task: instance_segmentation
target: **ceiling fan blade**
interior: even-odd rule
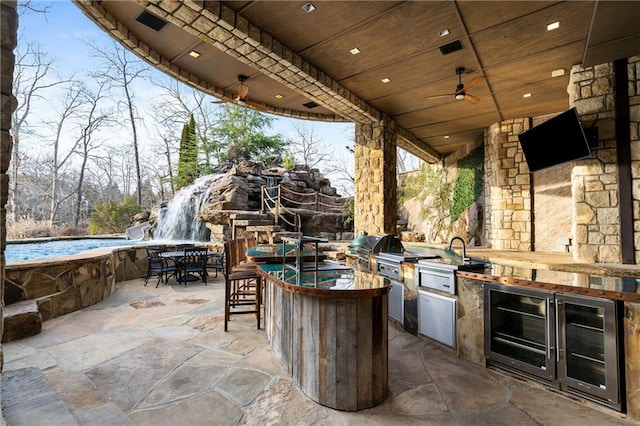
[[[464,90],[469,90],[485,80],[485,77],[483,76],[478,76],[473,79],[465,85]]]
[[[257,103],[248,100],[244,100],[245,104],[253,108],[263,112],[269,112],[270,110],[267,106]]]
[[[447,94],[442,94],[425,97],[425,99],[435,99],[447,97],[451,97],[455,95],[457,93],[449,93]]]
[[[465,93],[465,97],[464,99],[474,105],[480,102],[480,99],[474,96],[467,93]]]
[[[220,99],[215,101],[212,101],[213,104],[220,104],[231,103],[235,103],[237,99],[224,96]]]

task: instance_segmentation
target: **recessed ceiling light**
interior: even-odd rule
[[[278,94],[275,95],[275,98],[278,99],[283,99],[284,97],[284,95],[278,93]]]
[[[565,74],[565,70],[562,68],[558,69],[552,70],[551,75],[553,77],[563,76]]]
[[[201,54],[198,52],[194,50],[193,50],[189,52],[189,56],[193,57],[194,58],[198,58]]]
[[[522,96],[525,98],[528,98],[532,96],[532,94],[530,93],[526,93]]]
[[[386,84],[387,83],[391,81],[388,77],[384,77],[386,78],[381,79],[382,82]]]
[[[349,51],[353,55],[359,54],[360,52],[360,50],[356,47],[355,47]]]
[[[550,31],[559,28],[560,24],[560,21],[556,21],[547,25],[547,31]]]
[[[303,5],[302,4],[302,8],[306,13],[310,13],[316,9],[316,7],[310,2],[308,2]]]
[[[448,139],[451,137],[449,135],[445,135],[444,138],[444,139]]]
[[[450,33],[449,29],[446,28],[439,31],[438,32],[439,37],[443,37],[449,35]]]

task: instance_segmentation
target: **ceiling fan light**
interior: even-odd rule
[[[465,98],[465,94],[463,93],[458,93],[455,95],[455,99],[458,100],[464,100]]]

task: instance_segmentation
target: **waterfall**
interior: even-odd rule
[[[154,234],[154,239],[159,240],[172,240],[205,241],[209,241],[209,232],[204,223],[198,221],[197,216],[204,203],[208,200],[212,181],[224,175],[207,175],[199,178],[191,184],[181,189],[168,204],[166,207],[160,209]]]
[[[277,196],[277,189],[278,181],[276,177],[268,176],[264,176],[264,177],[266,181],[266,185],[268,193],[271,197],[273,197]]]

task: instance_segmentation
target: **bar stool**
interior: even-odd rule
[[[224,243],[225,263],[224,271],[225,281],[225,305],[224,332],[228,331],[228,322],[231,315],[244,314],[255,314],[257,321],[257,328],[260,329],[261,287],[261,278],[255,268],[238,268],[241,264],[238,253],[241,249],[244,254],[245,242],[240,240],[231,240]]]

